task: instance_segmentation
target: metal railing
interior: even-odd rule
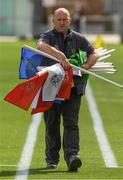
[[[121,25],[120,20],[120,16],[118,15],[111,15],[109,16],[105,15],[107,16],[99,15],[89,15],[85,16],[82,16],[80,20],[80,31],[83,33],[87,33],[100,34],[104,33],[102,34],[120,34],[120,27],[121,29],[120,23]]]

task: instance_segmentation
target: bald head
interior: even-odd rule
[[[64,8],[59,8],[55,10],[54,13],[53,17],[53,21],[55,28],[58,32],[63,32],[65,35],[67,33],[71,22],[70,14],[68,10]]]
[[[56,16],[60,14],[63,14],[68,15],[66,16],[70,18],[70,12],[65,8],[59,8],[54,11],[54,16]]]

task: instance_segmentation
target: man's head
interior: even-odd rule
[[[55,10],[53,17],[53,21],[55,28],[58,32],[61,32],[66,33],[67,32],[71,22],[70,14],[68,10],[64,8],[57,8],[59,9]]]

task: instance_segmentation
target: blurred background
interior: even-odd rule
[[[72,18],[72,28],[77,31],[84,34],[90,41],[94,42],[94,47],[96,48],[103,47],[110,50],[117,49],[107,61],[114,64],[117,70],[116,75],[103,73],[102,76],[113,81],[123,84],[123,13],[123,0],[0,0],[0,179],[14,179],[17,172],[18,166],[25,168],[26,164],[22,161],[22,165],[20,164],[23,153],[28,132],[32,118],[30,114],[31,111],[24,111],[17,107],[5,102],[3,99],[16,85],[24,81],[19,79],[19,71],[21,56],[21,50],[24,44],[26,44],[32,47],[36,47],[36,41],[41,33],[52,27],[52,16],[53,12],[56,8],[63,7],[67,8],[71,12]],[[63,151],[60,152],[61,160],[57,171],[51,172],[44,171],[45,163],[45,158],[44,154],[45,148],[45,128],[44,121],[42,121],[39,130],[31,161],[27,158],[24,159],[31,162],[29,171],[20,171],[21,176],[17,179],[72,179],[123,179],[123,99],[123,91],[119,88],[111,86],[97,78],[90,76],[89,78],[94,98],[96,102],[109,143],[118,163],[118,168],[107,168],[102,154],[96,137],[95,130],[96,128],[101,132],[99,127],[94,127],[95,123],[92,122],[92,116],[89,110],[86,95],[82,100],[84,104],[80,111],[80,119],[79,123],[80,129],[80,155],[83,161],[83,168],[77,173],[66,173],[66,164],[64,161]],[[29,173],[29,177],[23,177],[23,173]],[[29,148],[27,152],[29,155],[33,150]],[[61,132],[63,132],[62,125],[61,127]]]
[[[72,26],[75,30],[87,35],[92,42],[96,36],[101,34],[105,39],[106,42],[110,41],[111,43],[115,42],[116,43],[123,42],[123,0],[20,0],[0,0],[0,37],[3,38],[6,36],[8,37],[31,38],[38,38],[39,34],[43,32],[51,27],[51,23],[52,15],[54,10],[59,7],[64,7],[71,11],[72,17]]]

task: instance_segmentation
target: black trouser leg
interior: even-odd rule
[[[56,103],[53,107],[46,112],[45,111],[44,115],[46,130],[45,140],[46,142],[46,151],[45,149],[46,156],[46,160],[49,164],[51,162],[58,163],[59,159],[59,151],[61,147],[61,143],[60,130],[60,105],[56,105]]]
[[[73,154],[78,154],[79,148],[79,133],[78,122],[78,118],[80,106],[81,100],[81,96],[76,94],[74,89],[73,88],[70,99],[64,102],[63,104],[62,111],[63,119],[64,131],[63,136],[63,140],[64,156],[66,161],[68,161],[69,156]]]

